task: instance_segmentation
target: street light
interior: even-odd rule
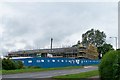
[[[116,42],[116,51],[117,49],[117,37],[108,37],[111,38],[115,38]]]

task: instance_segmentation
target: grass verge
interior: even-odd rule
[[[52,78],[58,79],[57,78],[59,79],[64,78],[64,79],[67,78],[71,79],[76,78],[87,78],[95,76],[99,76],[99,71],[98,70],[94,70],[92,71],[84,72],[76,74],[72,74],[60,76],[56,76]]]
[[[68,66],[70,67],[65,67],[51,68],[28,68],[24,69],[10,70],[2,70],[2,74],[4,75],[7,74],[11,74],[22,73],[35,72],[45,71],[56,70],[61,70],[72,69],[83,68],[83,66]],[[1,71],[0,70],[0,72],[1,72]]]

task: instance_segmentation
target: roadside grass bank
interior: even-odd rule
[[[56,70],[61,70],[74,69],[83,68],[83,66],[68,66],[70,67],[65,67],[51,68],[27,68],[23,69],[9,70],[0,70],[0,73],[1,71],[3,75],[8,74],[13,74],[22,73],[35,72],[47,71]]]
[[[62,79],[61,78],[66,80],[66,78],[70,80],[71,78],[71,80],[76,79],[89,78],[95,76],[99,76],[99,71],[98,70],[94,70],[92,71],[84,72],[76,74],[72,74],[59,76],[52,77],[52,78],[60,80],[58,79]]]

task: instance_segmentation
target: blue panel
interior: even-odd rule
[[[100,60],[96,60],[84,59],[79,59],[65,58],[48,58],[38,57],[36,58],[32,58],[18,59],[13,59],[16,60],[21,60],[24,64],[26,66],[38,66],[44,68],[61,67],[70,66],[82,66],[95,64],[99,64]]]

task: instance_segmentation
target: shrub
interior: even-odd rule
[[[18,63],[17,68],[19,69],[23,68],[24,65],[23,65],[22,61],[17,61],[17,65]]]
[[[5,57],[2,61],[2,69],[9,70],[13,70],[17,68],[18,67],[14,64],[16,63],[14,62],[8,58],[6,60]]]
[[[101,80],[120,80],[120,50],[116,50],[118,51],[110,51],[103,56],[105,57],[103,57],[99,66],[99,71]]]
[[[12,70],[19,69],[23,68],[23,63],[20,61],[14,61],[8,58],[6,60],[5,57],[2,61],[2,69],[8,70]]]

